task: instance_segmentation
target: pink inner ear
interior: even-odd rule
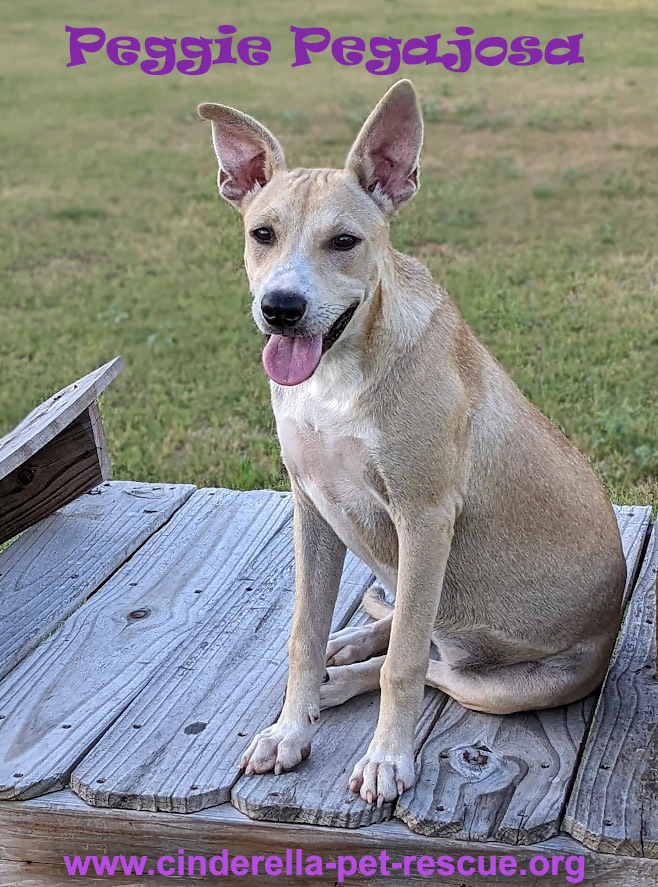
[[[257,185],[264,186],[267,182],[272,171],[268,168],[268,160],[267,153],[261,142],[256,141],[244,135],[230,135],[220,139],[219,152],[221,167],[219,180],[223,195],[229,200],[240,200]]]
[[[235,189],[241,192],[243,196],[253,189],[256,184],[263,186],[267,183],[266,166],[266,155],[264,151],[258,151],[254,149],[256,152],[242,157],[242,161],[233,168],[229,173]]]
[[[365,126],[354,149],[354,154],[363,164],[360,173],[362,184],[371,194],[379,188],[397,208],[413,196],[418,182],[418,160],[422,139],[422,123],[413,93],[403,92],[388,98],[374,113],[374,119]]]
[[[385,144],[373,150],[371,155],[371,159],[373,166],[373,171],[376,181],[371,184],[369,190],[373,190],[377,183],[385,190],[387,190],[387,185],[392,184],[396,178],[396,174],[401,172],[398,160],[393,157],[390,144]]]
[[[417,186],[418,174],[415,155],[405,148],[399,151],[400,147],[388,144],[372,151],[370,157],[372,165],[372,180],[368,186],[368,191],[372,193],[379,184],[383,192],[388,195],[396,206],[412,196]]]

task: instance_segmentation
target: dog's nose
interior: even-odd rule
[[[264,318],[270,325],[282,329],[292,327],[304,316],[307,305],[306,299],[299,293],[277,290],[264,295],[261,301],[261,310]]]

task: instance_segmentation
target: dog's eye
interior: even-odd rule
[[[274,234],[273,229],[267,226],[261,226],[254,229],[250,232],[253,238],[260,243],[265,244],[269,244],[274,242]]]
[[[342,234],[332,238],[331,244],[334,249],[344,251],[353,249],[360,241],[360,238],[349,234]]]

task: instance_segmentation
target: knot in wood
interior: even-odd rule
[[[184,733],[187,735],[197,735],[205,730],[207,724],[204,722],[195,722],[188,725],[184,728]]]
[[[481,767],[486,765],[489,761],[489,755],[485,754],[481,749],[473,749],[471,750],[467,749],[463,751],[462,758],[466,763]]]
[[[134,610],[129,613],[127,618],[130,620],[140,620],[146,618],[151,614],[151,610],[148,608],[142,608]]]
[[[18,471],[17,478],[18,482],[21,487],[25,487],[29,485],[34,479],[34,470],[27,468],[22,468]]]

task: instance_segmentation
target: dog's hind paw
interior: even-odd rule
[[[239,766],[248,775],[260,774],[272,771],[277,775],[294,767],[309,756],[311,748],[311,731],[286,722],[277,722],[256,735],[246,750]]]
[[[328,642],[326,654],[326,666],[342,666],[366,660],[380,651],[377,637],[373,633],[371,625],[355,627],[348,627],[331,635]]]
[[[412,753],[390,753],[376,747],[369,749],[365,756],[356,764],[351,775],[349,785],[351,791],[359,794],[363,800],[370,804],[376,803],[377,807],[381,807],[385,802],[394,800],[413,785],[415,779],[414,758]]]
[[[329,638],[326,655],[326,666],[343,666],[367,660],[386,651],[390,635],[390,620],[380,620],[375,622],[360,626],[349,626],[332,634]]]
[[[348,665],[327,668],[325,680],[320,689],[320,710],[340,705],[354,697],[379,688],[379,676],[385,657],[381,656],[370,659],[364,662],[359,662]]]

